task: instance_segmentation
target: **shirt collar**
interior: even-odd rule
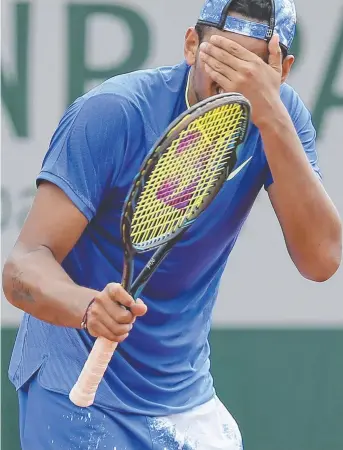
[[[185,91],[185,102],[188,110],[190,107],[190,106],[188,98],[189,89],[190,81],[190,77],[191,69],[188,70],[187,81]]]

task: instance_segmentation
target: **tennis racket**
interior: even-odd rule
[[[219,94],[194,105],[174,121],[148,154],[134,180],[123,209],[121,220],[121,232],[124,251],[124,266],[121,284],[134,299],[138,298],[151,276],[176,243],[216,196],[234,169],[237,159],[237,147],[244,142],[250,117],[250,104],[241,94]],[[83,407],[89,406],[93,403],[98,386],[118,344],[103,338],[98,338],[69,397],[74,404]],[[134,259],[135,254],[153,250],[156,251],[133,283]]]

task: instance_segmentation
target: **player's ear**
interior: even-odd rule
[[[199,45],[199,40],[198,35],[194,27],[192,27],[187,30],[185,37],[184,50],[184,54],[186,62],[191,66],[195,64],[196,60],[196,56]]]
[[[283,83],[287,80],[295,59],[293,55],[289,55],[285,58],[284,59],[282,65],[282,83]]]

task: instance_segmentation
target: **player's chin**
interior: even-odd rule
[[[207,96],[210,97],[212,97],[217,95],[225,93],[225,90],[220,86],[215,84],[211,89],[211,94]]]
[[[206,100],[219,94],[220,93],[218,90],[214,89],[211,90],[201,95],[197,95],[199,103],[201,101],[202,101]]]
[[[197,100],[198,102],[203,101],[207,99],[226,92],[222,87],[215,83],[213,83],[206,89],[201,90],[203,91],[198,90],[196,94]]]

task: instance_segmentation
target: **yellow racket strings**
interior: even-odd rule
[[[131,238],[134,245],[142,244],[174,232],[193,216],[195,208],[198,208],[210,193],[223,172],[226,168],[239,134],[242,116],[244,112],[240,104],[228,104],[212,110],[191,122],[170,145],[158,162],[152,172],[140,196],[131,224]]]

